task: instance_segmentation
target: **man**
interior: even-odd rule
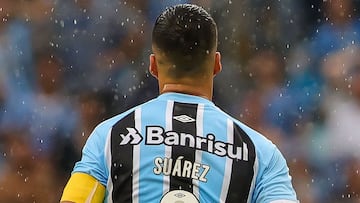
[[[205,10],[195,5],[181,4],[167,9],[157,19],[153,30],[152,53],[150,57],[150,72],[158,79],[160,96],[148,102],[129,110],[98,125],[90,136],[83,150],[82,159],[76,165],[62,196],[62,202],[134,202],[138,203],[159,202],[165,203],[220,202],[279,202],[288,203],[297,202],[285,161],[276,147],[264,137],[223,112],[211,102],[214,76],[221,70],[220,53],[216,52],[217,46],[217,30],[215,22]]]

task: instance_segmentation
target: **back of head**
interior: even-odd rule
[[[198,6],[190,4],[180,4],[166,9],[157,19],[153,28],[152,39],[153,47],[159,50],[172,65],[173,68],[170,74],[178,76],[197,73],[201,73],[204,65],[209,58],[209,54],[216,50],[217,44],[217,31],[216,24],[212,17],[202,8]]]

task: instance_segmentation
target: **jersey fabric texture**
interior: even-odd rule
[[[82,159],[76,163],[73,172],[79,172],[86,173],[94,177],[107,188],[104,202],[127,203],[139,203],[160,202],[163,196],[172,191],[179,191],[178,196],[181,199],[182,191],[187,191],[194,195],[199,202],[210,203],[222,202],[226,203],[245,202],[259,202],[263,203],[272,202],[297,202],[295,192],[292,185],[285,159],[275,145],[260,134],[225,113],[210,101],[200,97],[177,93],[164,93],[156,98],[105,121],[98,125],[89,137],[83,149]]]

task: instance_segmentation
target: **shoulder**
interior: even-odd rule
[[[107,119],[100,123],[95,127],[94,132],[98,133],[99,134],[107,134],[112,128],[115,125],[129,115],[135,112],[136,109],[142,108],[146,106],[152,106],[156,107],[157,105],[158,100],[157,99],[153,99],[146,102],[129,109],[126,111]]]
[[[277,152],[277,146],[270,140],[267,137],[256,130],[250,127],[239,120],[233,117],[222,110],[218,107],[217,106],[218,111],[222,113],[226,118],[231,120],[237,128],[241,131],[243,135],[249,138],[249,139],[252,143],[254,145],[255,151],[258,161],[265,162],[269,162],[271,159],[271,155],[275,153],[276,150]]]
[[[118,122],[128,115],[135,111],[136,108],[138,108],[138,106],[136,107],[134,107],[124,112],[110,118],[105,120],[96,126],[94,130],[96,132],[102,134],[105,132],[106,133]]]
[[[271,160],[273,156],[278,150],[276,145],[264,135],[254,129],[251,128],[237,119],[231,117],[234,122],[234,126],[235,125],[241,129],[249,138],[253,144],[254,145],[257,158],[258,162],[260,162],[260,164],[268,165],[268,164]]]

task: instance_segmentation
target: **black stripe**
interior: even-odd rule
[[[232,171],[229,188],[227,197],[226,202],[228,203],[239,202],[244,202],[246,203],[249,195],[252,180],[254,176],[254,168],[255,156],[256,156],[255,152],[255,148],[253,143],[250,139],[248,135],[238,126],[234,124],[234,146],[243,147],[243,142],[247,144],[248,152],[248,161],[240,160],[233,159]]]
[[[135,128],[134,111],[116,123],[113,127],[111,133],[111,175],[113,186],[112,198],[114,202],[132,202],[132,180],[133,156],[133,145],[128,144],[124,145],[120,145],[120,143],[123,139],[120,134],[126,135],[128,132],[127,127]]]
[[[195,121],[197,113],[197,104],[190,104],[174,102],[172,123],[173,131],[177,132],[178,134],[183,133],[192,134],[195,138],[196,134],[196,121]],[[181,156],[185,157],[181,160],[181,165],[183,165],[185,159],[186,160],[194,163],[195,159],[195,149],[190,147],[182,146],[172,146],[172,152],[171,157],[173,160],[173,166],[175,165],[175,161]],[[175,190],[179,189],[188,191],[192,193],[193,191],[192,179],[183,177],[174,176],[170,176],[170,190]],[[175,119],[173,117],[185,115],[195,120],[191,122],[182,122]]]

